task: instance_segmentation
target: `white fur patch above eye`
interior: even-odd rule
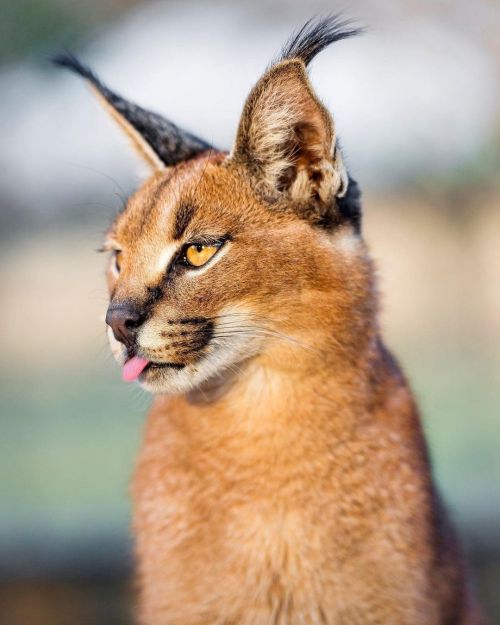
[[[153,264],[156,275],[163,275],[166,271],[178,250],[178,245],[174,243],[169,244],[161,251],[156,260]]]

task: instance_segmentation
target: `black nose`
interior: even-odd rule
[[[123,303],[111,304],[108,308],[105,321],[111,328],[116,339],[124,344],[128,346],[133,344],[138,329],[144,320],[144,316],[136,306],[130,303]]]

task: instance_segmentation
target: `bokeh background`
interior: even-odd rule
[[[499,5],[492,0],[357,0],[337,7],[333,0],[233,2],[108,0],[0,0],[0,625],[119,625],[131,623],[131,548],[127,486],[149,399],[136,388],[124,386],[108,353],[103,320],[106,303],[102,257],[94,253],[110,220],[137,183],[137,165],[124,139],[79,80],[50,66],[46,58],[64,46],[77,52],[97,69],[104,80],[131,99],[159,111],[221,147],[230,147],[245,95],[291,31],[312,15],[343,9],[369,28],[363,37],[335,45],[315,61],[311,77],[321,97],[334,112],[351,172],[364,186],[365,233],[379,266],[384,301],[383,324],[388,342],[403,363],[420,401],[438,480],[465,544],[481,600],[496,623],[500,621],[500,274],[499,129]]]

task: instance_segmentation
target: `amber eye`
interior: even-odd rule
[[[120,250],[116,250],[114,253],[114,268],[117,274],[119,274],[121,270],[121,256],[122,252]]]
[[[219,245],[190,244],[185,251],[185,259],[188,265],[194,267],[200,267],[204,265],[212,258],[219,248],[221,246]]]

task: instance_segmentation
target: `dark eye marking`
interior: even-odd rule
[[[177,240],[181,239],[181,238],[192,219],[195,213],[195,209],[193,205],[188,205],[182,204],[178,209],[175,218],[174,223],[173,234],[173,238]]]
[[[122,253],[121,250],[115,250],[113,254],[114,256],[114,267],[117,274],[119,274],[121,270],[121,257]]]
[[[148,296],[147,301],[147,305],[150,306],[153,304],[162,297],[163,293],[162,287],[158,286],[154,286],[152,287],[147,287]]]

